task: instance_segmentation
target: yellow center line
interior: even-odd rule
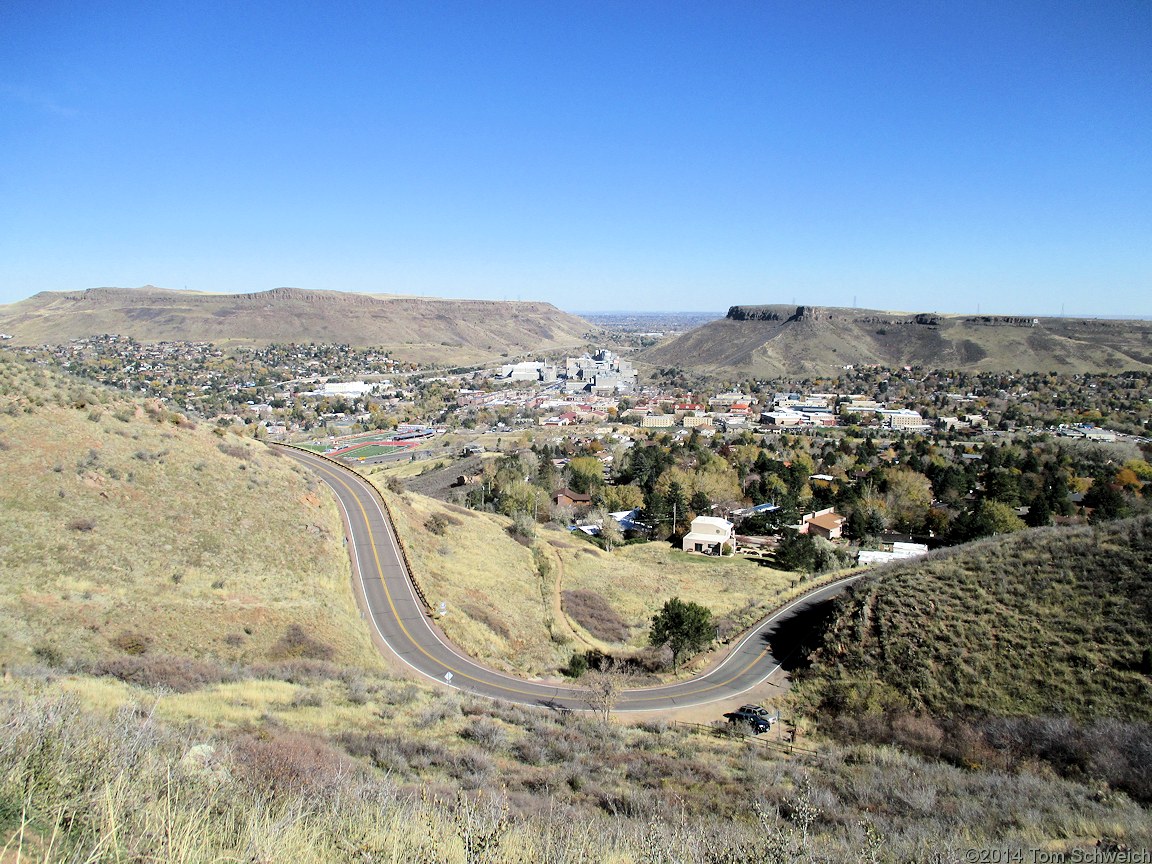
[[[302,459],[320,471],[325,478],[337,483],[352,495],[363,519],[375,566],[394,618],[411,644],[432,663],[469,681],[499,691],[541,698],[539,691],[526,690],[474,677],[466,672],[435,657],[425,650],[408,630],[396,607],[381,566],[378,548],[361,495],[345,481],[343,474],[351,469],[334,470],[334,466],[317,456],[317,461]],[[670,689],[706,679],[708,673],[697,679],[623,691],[624,698],[628,704],[674,699],[691,698],[726,686],[746,673],[768,655],[769,649],[765,648],[731,677],[705,687],[674,695],[656,693],[659,688]],[[588,691],[562,685],[547,684],[542,682],[535,686],[554,691],[553,698],[585,699]],[[379,504],[374,501],[377,509],[385,523],[391,523]],[[512,681],[518,680],[492,670],[492,675]],[[317,455],[294,447],[293,452],[313,456]],[[397,554],[397,562],[407,576],[407,570]],[[360,484],[367,485],[369,481],[354,474]],[[436,680],[440,679],[423,670],[417,670]],[[630,694],[655,693],[649,697]],[[433,638],[438,637],[428,626]],[[361,570],[361,581],[365,577]],[[445,645],[446,650],[453,650]]]
[[[318,463],[325,469],[324,474],[342,486],[352,495],[364,521],[367,532],[367,540],[372,552],[375,567],[395,620],[411,644],[432,663],[465,679],[476,683],[504,691],[539,698],[540,694],[536,691],[524,690],[476,678],[457,668],[433,656],[412,636],[398,612],[381,567],[378,548],[371,530],[366,509],[360,496],[343,478],[324,463]],[[566,689],[540,683],[541,688]],[[387,522],[386,517],[377,505],[378,511]],[[402,561],[398,559],[397,563],[404,569]],[[570,691],[574,696],[581,691]]]

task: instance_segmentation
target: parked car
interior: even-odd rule
[[[727,713],[724,715],[730,724],[737,726],[748,726],[754,734],[760,734],[770,730],[773,722],[771,718],[767,717],[763,717],[756,713],[747,711],[741,709],[736,711]]]
[[[771,724],[775,722],[775,716],[765,708],[759,705],[747,704],[741,706],[737,711],[755,715],[762,718]]]

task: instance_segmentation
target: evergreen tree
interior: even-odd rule
[[[706,515],[711,512],[712,506],[708,496],[702,492],[698,491],[693,494],[689,504],[690,510],[698,515]]]
[[[668,645],[672,653],[673,667],[677,669],[681,656],[687,651],[698,651],[704,648],[715,638],[716,630],[710,610],[701,605],[674,598],[665,603],[662,609],[657,615],[653,616],[649,639],[651,646],[658,647]]]
[[[1052,513],[1047,499],[1042,492],[1034,497],[1029,505],[1029,510],[1025,518],[1025,523],[1031,527],[1041,527],[1051,524]]]
[[[816,564],[816,551],[811,536],[791,530],[785,531],[776,551],[776,564],[781,569],[808,573],[814,571]]]

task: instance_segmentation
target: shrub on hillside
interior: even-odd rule
[[[141,655],[146,653],[151,643],[151,637],[134,631],[123,631],[111,640],[112,645],[124,653],[130,655]]]
[[[1080,726],[1067,718],[1001,718],[981,723],[982,738],[992,747],[1006,754],[1017,767],[1031,759],[1038,759],[1048,763],[1062,775],[1075,779],[1091,778],[1104,780],[1108,785],[1122,790],[1145,805],[1152,803],[1152,776],[1147,769],[1152,763],[1152,725],[1111,720]]]
[[[1152,762],[1152,725],[1109,720],[1082,727],[1068,717],[939,718],[907,711],[891,710],[884,713],[843,714],[827,722],[829,729],[842,739],[860,743],[894,745],[912,753],[969,768],[1015,771],[1032,770],[1037,763],[1046,764],[1062,777],[1079,781],[1102,781],[1146,805],[1152,802],[1152,777],[1146,769]]]
[[[251,458],[251,453],[247,447],[240,445],[221,443],[218,446],[218,450],[222,453],[231,457],[242,460],[246,460]]]
[[[642,650],[631,654],[613,655],[594,649],[572,654],[566,667],[559,671],[570,677],[578,677],[587,671],[603,671],[616,670],[625,675],[646,676],[663,671],[668,663],[660,650]]]
[[[342,677],[345,668],[327,661],[302,658],[269,663],[256,663],[248,667],[251,674],[256,678],[282,681],[295,684],[306,683],[321,680],[336,680]]]
[[[537,525],[531,514],[521,511],[514,514],[511,525],[507,529],[509,534],[522,545],[529,546],[536,536]]]
[[[436,700],[421,711],[414,720],[416,727],[423,729],[437,725],[448,719],[459,716],[460,712],[459,703],[450,698],[442,698]]]
[[[441,536],[445,534],[450,527],[457,527],[463,524],[462,520],[455,516],[442,513],[434,513],[428,517],[424,524],[425,528],[432,533]]]
[[[603,596],[594,591],[586,589],[565,590],[562,594],[563,611],[596,638],[611,642],[624,642],[628,639],[630,628]]]
[[[275,643],[272,649],[273,656],[280,658],[291,658],[330,661],[335,653],[331,646],[317,640],[307,633],[301,625],[294,623],[289,625],[283,637]]]
[[[243,736],[233,745],[233,760],[240,778],[250,787],[269,799],[287,799],[301,794],[326,796],[338,790],[344,779],[358,773],[360,769],[353,761],[322,739],[305,733],[290,731],[264,731],[260,733]]]
[[[236,674],[215,663],[187,658],[164,655],[128,655],[98,659],[88,664],[84,670],[94,675],[110,676],[131,684],[146,687],[162,687],[178,692],[189,692],[228,680],[235,680]]]
[[[465,740],[474,742],[489,751],[499,751],[505,748],[508,742],[508,737],[503,727],[495,721],[485,718],[477,718],[460,732],[460,736]]]
[[[505,622],[497,616],[494,610],[490,610],[476,603],[463,603],[460,610],[470,618],[485,625],[491,631],[502,639],[507,640],[511,638],[511,632]]]

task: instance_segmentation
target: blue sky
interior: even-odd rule
[[[224,2],[5,0],[0,15],[0,304],[42,291],[150,284],[217,292],[259,291],[280,286],[453,297],[542,299],[568,310],[723,310],[735,303],[802,303],[919,311],[1152,315],[1152,4],[1144,0],[738,2],[500,2]]]

